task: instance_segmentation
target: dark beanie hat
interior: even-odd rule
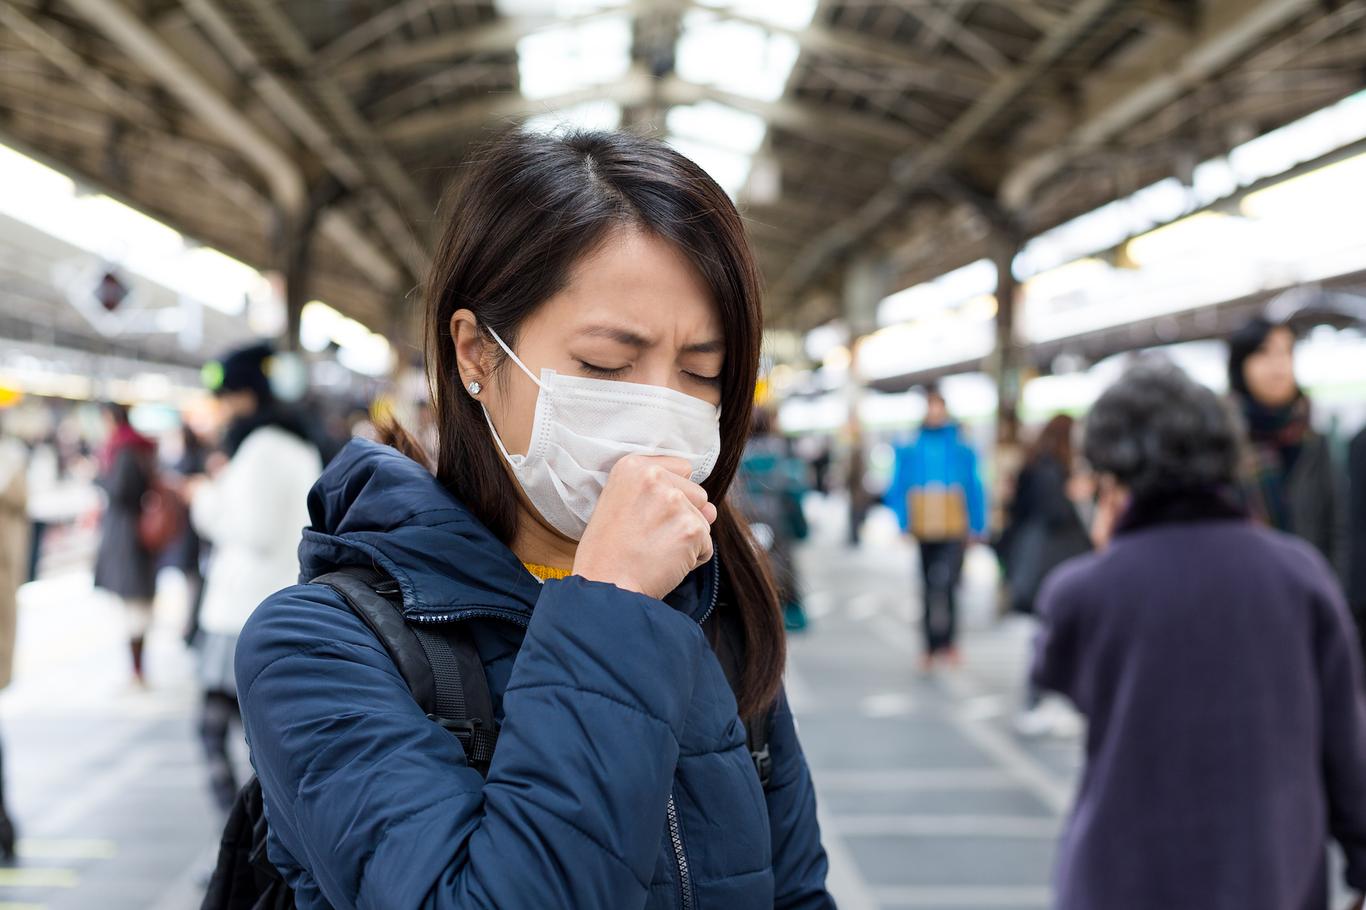
[[[204,372],[205,384],[217,395],[240,391],[251,391],[262,402],[269,400],[272,394],[268,372],[270,359],[275,352],[269,343],[258,343],[229,353],[220,360],[206,365]]]

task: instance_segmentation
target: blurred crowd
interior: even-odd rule
[[[1015,727],[1024,736],[1047,730],[1041,706],[1050,691],[1068,697],[1089,722],[1088,769],[1064,843],[1060,906],[1115,908],[1113,880],[1130,873],[1116,832],[1186,812],[1206,818],[1208,835],[1191,844],[1176,840],[1151,864],[1171,880],[1131,892],[1231,886],[1198,870],[1227,860],[1248,838],[1280,865],[1244,872],[1245,887],[1297,895],[1322,862],[1323,817],[1347,851],[1349,882],[1366,886],[1366,712],[1362,702],[1361,649],[1366,623],[1366,432],[1339,448],[1315,428],[1313,404],[1295,381],[1295,335],[1291,328],[1258,318],[1228,339],[1228,396],[1218,397],[1163,361],[1145,356],[1085,414],[1055,414],[1033,430],[1016,458],[997,450],[995,495],[989,495],[984,461],[937,387],[926,388],[924,421],[873,471],[863,445],[838,447],[829,437],[784,437],[772,406],[757,407],[735,495],[769,563],[789,633],[808,629],[796,546],[809,535],[805,498],[843,491],[848,497],[848,543],[858,545],[863,519],[880,501],[914,545],[920,576],[921,673],[961,667],[959,593],[966,553],[972,545],[990,546],[1000,568],[999,613],[1032,617],[1040,631]],[[135,429],[134,412],[119,402],[102,405],[96,427],[91,408],[51,402],[41,421],[0,413],[0,540],[0,687],[10,680],[18,586],[38,575],[45,553],[98,528],[92,582],[122,607],[133,686],[147,686],[146,646],[159,570],[171,566],[187,579],[189,608],[184,640],[196,652],[202,698],[197,727],[215,800],[226,814],[239,788],[227,744],[239,712],[232,664],[236,640],[255,604],[296,581],[298,529],[309,524],[308,493],[326,464],[351,437],[374,434],[367,411],[353,407],[327,419],[325,407],[280,397],[271,383],[272,348],[260,344],[231,353],[205,371],[215,404],[149,433]],[[5,810],[0,771],[0,857],[14,856],[15,829]],[[412,423],[431,451],[430,415],[419,408]],[[1266,792],[1262,802],[1227,799],[1232,792]]]

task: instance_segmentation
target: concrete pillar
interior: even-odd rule
[[[849,449],[847,484],[849,496],[849,543],[856,544],[863,519],[870,504],[863,481],[866,464],[866,453],[859,414],[859,407],[863,396],[864,382],[860,361],[860,349],[863,339],[876,328],[876,307],[889,294],[892,270],[887,260],[869,256],[855,259],[848,265],[844,274],[842,308],[844,320],[848,328],[850,359],[846,389],[847,414],[846,423],[846,439]]]
[[[1022,349],[1015,334],[1019,295],[1019,284],[1013,273],[1013,261],[1023,245],[1020,233],[1009,228],[997,227],[992,238],[992,257],[997,270],[995,345],[992,362],[998,397],[997,426],[998,451],[1007,451],[1019,446],[1020,430],[1019,409],[1022,385]]]

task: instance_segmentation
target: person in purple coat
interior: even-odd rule
[[[1056,906],[1062,910],[1322,910],[1329,905],[1328,839],[1335,838],[1346,856],[1346,881],[1357,893],[1366,890],[1366,702],[1362,694],[1362,667],[1345,601],[1325,558],[1307,542],[1253,523],[1239,510],[1236,488],[1241,441],[1232,417],[1215,395],[1169,365],[1136,366],[1099,399],[1086,424],[1085,455],[1104,482],[1099,520],[1113,516],[1113,535],[1104,550],[1069,562],[1050,576],[1040,595],[1041,630],[1032,674],[1036,684],[1069,697],[1087,718],[1086,767],[1059,852]]]

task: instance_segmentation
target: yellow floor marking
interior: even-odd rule
[[[30,868],[21,867],[17,868],[0,868],[0,887],[23,888],[71,888],[77,886],[78,878],[74,870],[65,868],[45,867],[36,867]]]
[[[17,850],[19,856],[28,859],[109,859],[115,857],[118,852],[116,841],[102,839],[48,838],[23,838],[18,841]]]

